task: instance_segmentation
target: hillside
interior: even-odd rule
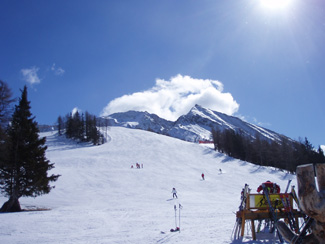
[[[237,211],[240,200],[240,192],[245,183],[248,183],[254,193],[260,183],[266,180],[276,181],[283,189],[293,176],[274,170],[261,167],[230,158],[214,151],[208,147],[149,132],[118,127],[112,127],[109,131],[108,143],[98,146],[91,146],[87,144],[77,144],[59,136],[54,132],[43,133],[42,136],[47,136],[47,156],[55,165],[54,173],[62,175],[55,184],[56,187],[50,194],[35,198],[20,198],[22,208],[45,208],[51,211],[36,211],[7,214],[1,214],[0,229],[0,242],[8,244],[21,243],[28,244],[41,243],[45,244],[70,243],[84,244],[89,243],[215,243],[239,243],[229,240],[235,221],[234,211]],[[181,204],[181,233],[170,233],[168,229],[175,228],[174,204]],[[253,243],[264,243],[270,236],[261,233],[257,235],[258,241]],[[179,200],[171,200],[172,187],[177,188]],[[130,169],[137,162],[144,165],[141,169]],[[242,243],[252,243],[248,233]],[[205,172],[206,181],[201,180],[201,172]],[[0,197],[1,204],[5,201],[5,197]],[[293,185],[297,183],[294,177]],[[163,230],[167,234],[160,234]],[[219,173],[220,168],[223,173]]]

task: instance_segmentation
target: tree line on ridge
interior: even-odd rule
[[[219,152],[227,154],[229,156],[258,165],[275,167],[289,172],[294,173],[298,165],[307,164],[311,163],[315,165],[316,164],[325,163],[325,158],[324,153],[320,146],[317,151],[306,137],[304,140],[295,141],[283,136],[281,137],[280,141],[274,141],[263,139],[257,133],[254,138],[245,134],[241,131],[225,130],[212,129],[212,136],[215,150]]]

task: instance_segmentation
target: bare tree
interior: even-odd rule
[[[13,110],[13,107],[10,105],[16,100],[12,98],[12,92],[11,90],[6,83],[0,80],[0,127],[3,128],[4,128],[10,119],[11,114]]]

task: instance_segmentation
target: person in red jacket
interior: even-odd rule
[[[268,190],[270,194],[271,192],[271,194],[274,193],[280,193],[280,188],[278,184],[277,186],[277,184],[270,181],[267,181],[263,183]],[[257,192],[259,192],[263,190],[262,184],[257,188]]]
[[[205,180],[204,175],[204,173],[202,173],[201,176],[203,180]]]

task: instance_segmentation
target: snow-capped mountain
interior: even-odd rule
[[[219,112],[204,108],[199,105],[195,105],[186,115],[182,115],[174,122],[163,119],[156,115],[145,112],[131,111],[120,113],[115,113],[107,117],[111,126],[118,126],[138,129],[147,130],[192,142],[196,142],[200,140],[209,140],[211,137],[211,128],[220,130],[231,129],[236,131],[240,131],[248,136],[254,138],[258,136],[262,139],[280,141],[283,135],[277,133],[259,126],[246,122],[237,117],[227,115]]]
[[[107,117],[110,126],[118,126],[122,127],[140,129],[144,130],[148,130],[161,134],[167,134],[169,128],[173,127],[174,123],[174,122],[163,119],[158,116],[154,114],[151,114],[147,112],[131,111],[126,112],[116,113],[115,113]]]

